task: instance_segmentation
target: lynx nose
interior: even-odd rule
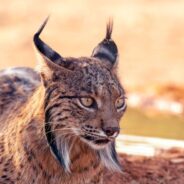
[[[107,136],[111,137],[115,137],[119,134],[120,128],[118,127],[105,127],[107,128],[103,128],[103,130]]]

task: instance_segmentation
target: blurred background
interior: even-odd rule
[[[0,69],[16,66],[26,66],[33,67],[37,64],[32,41],[33,35],[45,18],[50,14],[51,17],[47,26],[42,35],[43,39],[63,56],[71,56],[75,57],[86,56],[90,56],[94,47],[104,38],[106,23],[111,16],[114,20],[113,40],[115,40],[119,48],[120,58],[118,72],[122,83],[127,92],[128,101],[128,110],[121,122],[122,134],[175,139],[184,139],[184,36],[184,0],[116,0],[112,1],[108,0],[80,0],[76,1],[68,0],[56,0],[52,1],[46,0],[33,0],[29,1],[21,0],[0,0]]]

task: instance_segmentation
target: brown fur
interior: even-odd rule
[[[65,58],[65,64],[61,59],[55,64],[43,54],[40,69],[41,79],[38,73],[31,69],[25,68],[18,68],[6,70],[0,72],[0,129],[0,184],[35,184],[50,184],[54,183],[69,184],[103,184],[103,175],[104,165],[101,160],[103,156],[107,159],[107,165],[111,158],[116,168],[116,162],[117,162],[113,148],[114,140],[107,145],[112,145],[112,158],[104,154],[110,154],[104,151],[100,153],[98,149],[92,147],[81,138],[83,134],[82,130],[87,127],[92,127],[91,131],[101,133],[103,128],[112,126],[119,127],[119,121],[124,111],[118,112],[114,105],[118,97],[124,95],[124,91],[118,81],[115,71],[108,62],[102,62],[97,58],[93,57],[89,58]],[[93,108],[87,109],[80,106],[79,99],[84,96],[90,96],[98,102],[98,109]],[[65,160],[63,164],[58,160],[57,153]],[[48,136],[55,136],[50,141]],[[70,163],[66,159],[69,154]],[[47,129],[47,124],[50,129]],[[63,149],[66,145],[66,150]]]

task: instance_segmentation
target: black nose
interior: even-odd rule
[[[107,128],[103,128],[103,130],[106,134],[108,136],[113,136],[116,132],[118,135],[120,130],[119,127],[105,127]]]

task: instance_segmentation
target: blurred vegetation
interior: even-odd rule
[[[126,134],[130,134],[144,136],[159,137],[173,139],[184,139],[184,118],[180,116],[171,115],[167,114],[156,114],[158,115],[149,114],[145,113],[139,109],[128,108],[128,109],[121,121],[121,129],[122,127],[121,133]]]

